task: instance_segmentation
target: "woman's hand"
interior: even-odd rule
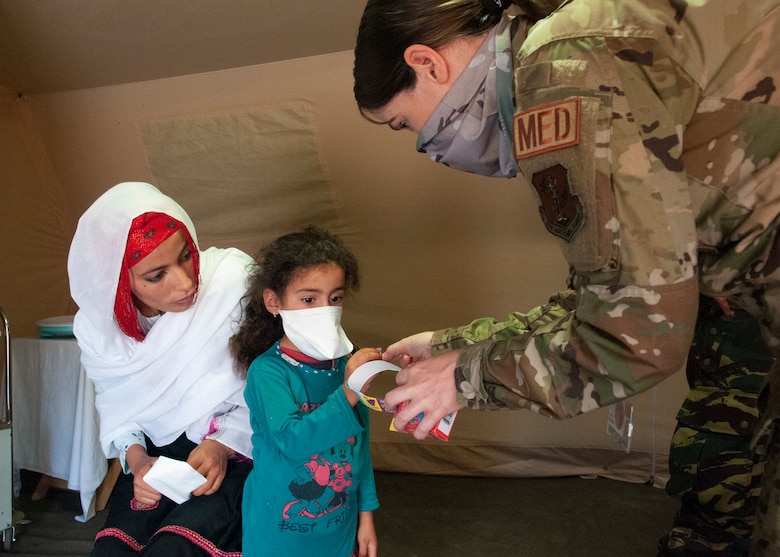
[[[413,432],[415,438],[423,440],[442,418],[463,407],[457,403],[454,373],[459,351],[453,351],[435,356],[429,356],[423,359],[414,360],[397,374],[396,381],[400,386],[388,392],[384,402],[390,407],[397,407],[400,403],[407,402],[406,406],[395,414],[394,425],[400,432],[404,430],[409,421],[422,413],[423,417]]]
[[[342,387],[351,406],[355,406],[359,400],[358,395],[347,386],[347,381],[357,368],[369,361],[382,359],[382,355],[380,350],[376,348],[362,348],[357,351],[351,356],[346,365],[345,372],[345,382]]]
[[[206,478],[206,483],[191,493],[195,496],[206,495],[210,495],[216,492],[219,488],[226,474],[229,457],[235,452],[231,449],[215,440],[205,439],[189,454],[189,456],[186,462]]]
[[[134,497],[138,502],[146,506],[152,506],[158,503],[162,497],[161,493],[145,482],[143,478],[158,458],[148,456],[144,447],[138,444],[133,444],[127,450],[125,458],[130,471],[133,475]]]

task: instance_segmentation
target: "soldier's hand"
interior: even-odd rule
[[[399,431],[403,431],[407,423],[421,413],[425,414],[413,432],[415,438],[423,440],[442,418],[463,407],[457,403],[454,373],[459,351],[452,351],[436,356],[430,357],[412,362],[396,374],[396,381],[400,386],[388,392],[384,399],[389,408],[396,407],[403,402],[407,402],[406,406],[395,414],[394,425]]]
[[[426,359],[431,357],[431,352],[430,345],[433,335],[433,331],[426,331],[410,336],[390,345],[384,352],[383,357],[384,361],[398,361],[400,366],[404,367],[414,362]]]

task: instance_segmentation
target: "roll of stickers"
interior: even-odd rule
[[[363,364],[356,369],[348,379],[347,386],[357,394],[365,405],[374,410],[386,412],[393,412],[393,410],[385,407],[384,399],[369,396],[362,392],[367,382],[376,375],[384,371],[400,371],[400,367],[394,364],[380,360],[373,360]]]
[[[400,371],[400,366],[381,360],[373,360],[360,365],[350,376],[346,385],[357,394],[364,405],[373,410],[393,413],[404,408],[405,403],[401,403],[397,410],[388,408],[383,399],[367,395],[363,391],[367,383],[376,375],[385,371]],[[447,442],[457,411],[446,416],[429,432],[429,436]],[[424,416],[421,412],[407,424],[403,431],[408,433],[414,431]],[[392,420],[389,429],[393,431],[399,431]]]

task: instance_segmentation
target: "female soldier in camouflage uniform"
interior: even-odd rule
[[[530,0],[504,14],[502,0],[368,0],[355,48],[355,97],[366,118],[418,133],[417,149],[456,169],[497,177],[522,177],[536,192],[543,223],[558,239],[571,268],[570,285],[577,295],[571,311],[552,303],[526,314],[513,314],[506,323],[482,318],[467,326],[414,335],[389,347],[385,357],[410,364],[397,376],[400,386],[386,394],[388,404],[411,401],[396,417],[399,428],[422,411],[425,416],[413,435],[423,439],[438,420],[460,407],[511,406],[563,419],[644,391],[683,367],[696,324],[698,296],[721,297],[759,319],[765,338],[776,355],[780,348],[780,259],[776,254],[780,167],[780,98],[775,89],[780,77],[780,0],[572,0],[552,3]],[[763,489],[756,553],[779,554],[780,490]],[[779,385],[773,368],[760,440],[769,440],[780,406]],[[780,444],[771,444],[765,484],[774,485]]]

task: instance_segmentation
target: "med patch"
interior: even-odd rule
[[[547,152],[577,145],[580,141],[581,109],[581,99],[577,97],[571,97],[517,112],[514,116],[514,153],[517,160],[523,159]]]

